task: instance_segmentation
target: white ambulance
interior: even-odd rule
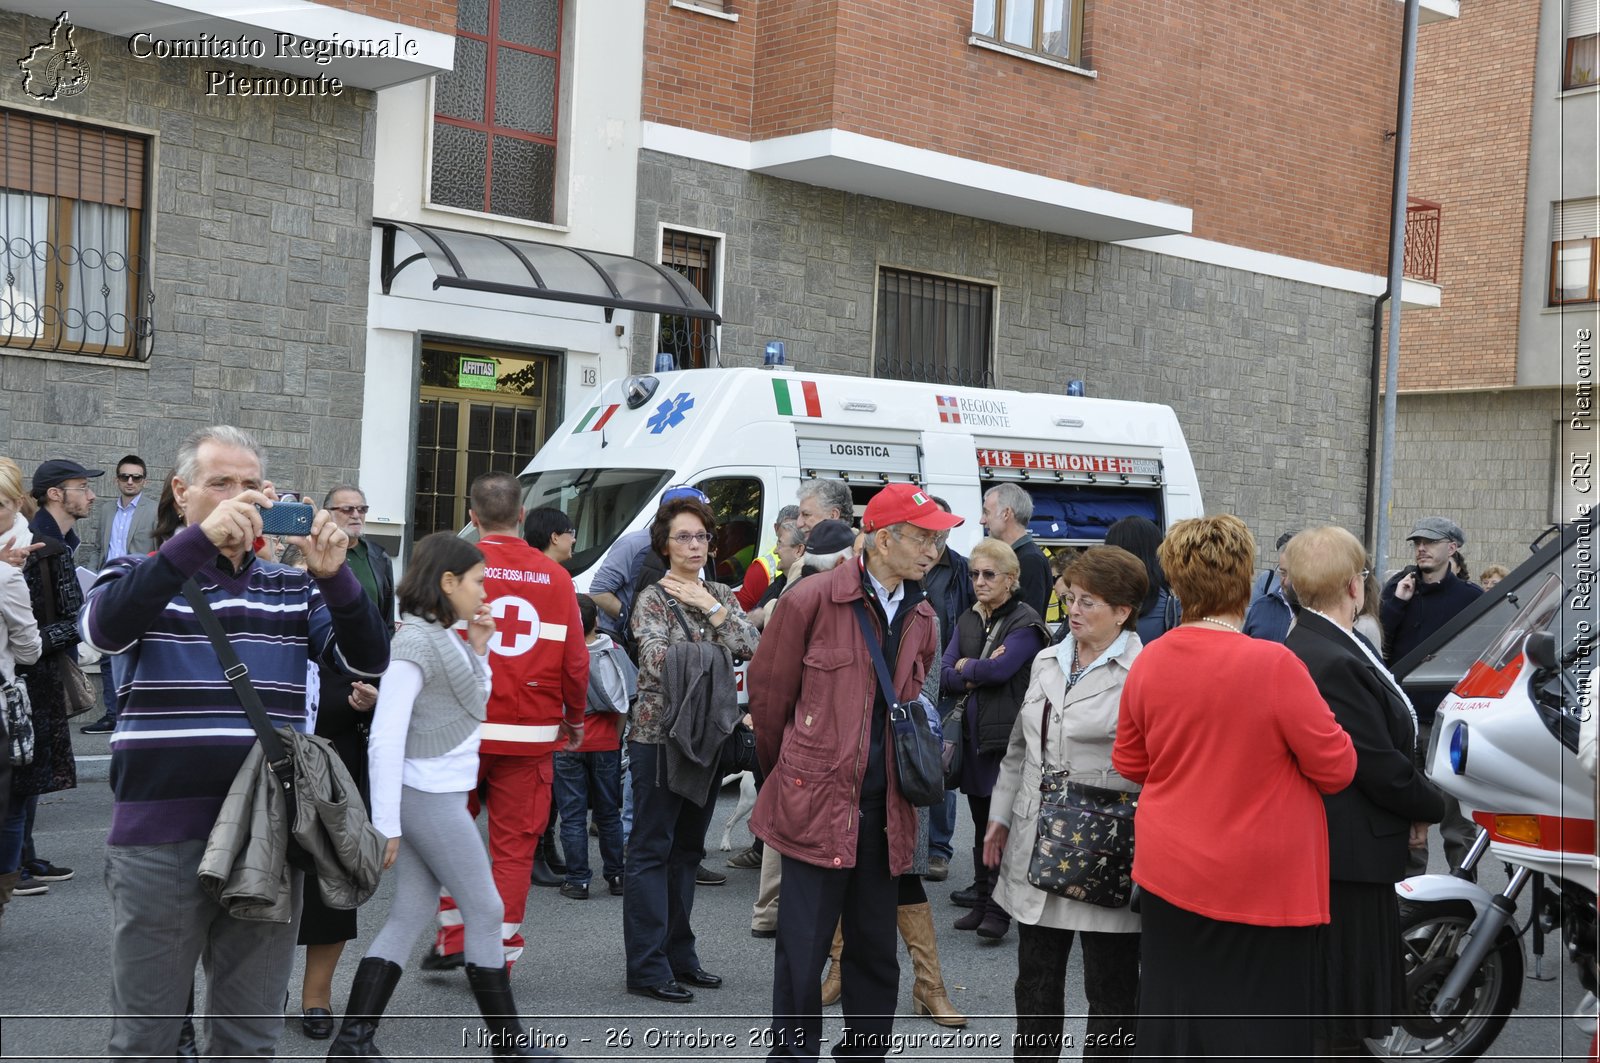
[[[1099,543],[1109,525],[1121,516],[1143,515],[1161,526],[1203,513],[1196,473],[1176,415],[1165,405],[800,372],[781,367],[686,370],[637,375],[605,384],[592,407],[560,426],[523,473],[526,507],[555,506],[568,514],[577,528],[575,555],[567,565],[583,591],[611,545],[623,533],[649,524],[663,488],[687,482],[706,491],[721,522],[716,547],[718,578],[736,586],[752,558],[773,545],[772,525],[781,506],[794,503],[802,480],[825,477],[849,483],[858,515],[871,495],[886,482],[915,482],[946,501],[967,522],[951,534],[951,545],[964,554],[983,533],[979,520],[983,491],[1004,481],[1018,482],[1034,499],[1032,534],[1045,546]]]

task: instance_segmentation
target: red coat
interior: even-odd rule
[[[514,535],[488,535],[478,543],[486,558],[485,589],[498,629],[489,646],[493,684],[482,732],[481,753],[509,755],[547,755],[562,746],[557,725],[564,719],[575,724],[584,721],[590,661],[571,575],[541,552]]]
[[[748,670],[749,709],[753,718],[758,758],[767,775],[750,821],[751,830],[780,853],[823,868],[840,869],[855,866],[859,817],[859,792],[865,772],[876,683],[872,662],[851,603],[863,599],[861,564],[847,561],[828,573],[807,577],[782,597]],[[905,621],[893,677],[899,701],[918,696],[937,653],[934,610],[923,600]],[[885,744],[889,785],[887,804],[890,873],[898,875],[910,870],[917,837],[917,811],[899,792],[891,735],[886,725]]]

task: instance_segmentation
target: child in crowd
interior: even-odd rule
[[[556,751],[554,758],[554,800],[559,811],[567,872],[561,895],[576,900],[588,899],[591,879],[586,828],[592,808],[603,863],[602,873],[612,896],[623,893],[623,853],[621,732],[637,686],[637,670],[620,646],[597,628],[598,609],[588,594],[577,595],[590,657],[588,704],[582,744],[576,751]]]

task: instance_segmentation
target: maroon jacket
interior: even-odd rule
[[[824,868],[841,869],[855,866],[859,821],[859,794],[865,771],[876,683],[873,665],[851,603],[863,599],[861,562],[850,560],[827,573],[808,577],[782,596],[748,671],[749,707],[754,723],[758,758],[767,776],[749,823],[753,832],[782,854]],[[934,610],[925,600],[915,606],[905,621],[893,676],[899,701],[918,696],[937,653]],[[891,734],[884,735],[889,785],[887,808],[890,872],[897,875],[910,871],[917,837],[916,809],[899,792]]]

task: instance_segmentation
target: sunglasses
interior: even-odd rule
[[[989,581],[996,580],[1007,574],[992,570],[985,570],[975,569],[971,571],[971,578],[975,581]]]
[[[117,473],[116,478],[120,481],[131,483],[143,483],[147,478],[145,474],[125,474]]]
[[[365,515],[369,512],[371,507],[368,505],[346,505],[342,506],[333,507],[333,511],[340,513],[346,516]]]

